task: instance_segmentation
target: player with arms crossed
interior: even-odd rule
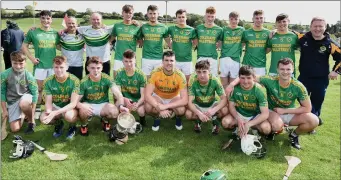
[[[142,63],[142,70],[149,79],[151,73],[153,69],[161,65],[162,61],[163,53],[163,39],[169,44],[170,39],[168,36],[168,29],[166,25],[158,22],[158,7],[154,5],[150,5],[147,9],[147,17],[148,15],[149,22],[142,25],[141,30],[141,40],[143,40]]]
[[[124,67],[123,62],[124,56],[123,58],[123,53],[128,49],[130,49],[136,52],[137,41],[140,35],[140,27],[133,23],[133,19],[134,9],[132,5],[123,5],[122,10],[123,22],[116,23],[113,28],[112,33],[112,37],[110,41],[111,43],[115,38],[116,40],[116,44],[114,60],[114,67],[113,69],[114,73],[114,77],[116,77],[117,71],[119,69],[123,67]]]
[[[216,17],[216,9],[213,7],[208,7],[205,14],[204,19],[205,19],[205,23],[197,26],[196,31],[198,42],[197,55],[198,59],[197,61],[205,60],[208,59],[210,63],[210,73],[216,76],[218,76],[218,61],[217,44],[221,43],[223,29],[215,24],[214,21]]]
[[[113,119],[118,117],[119,111],[129,112],[129,110],[123,106],[124,102],[123,96],[116,85],[111,79],[109,75],[102,73],[103,64],[101,60],[98,56],[94,57],[90,57],[87,63],[87,68],[90,73],[85,77],[81,81],[80,87],[79,98],[80,102],[78,102],[77,107],[79,110],[79,114],[82,125],[81,126],[81,135],[85,136],[89,135],[88,126],[88,121],[91,120],[92,116],[97,116],[101,117],[103,131],[108,132],[111,126],[108,119]],[[117,101],[117,107],[109,102],[109,97],[108,92],[110,89]]]
[[[55,129],[53,135],[56,138],[61,136],[64,123],[61,117],[71,124],[70,125],[67,135],[67,139],[73,139],[76,132],[76,126],[75,124],[78,119],[78,112],[76,107],[78,100],[78,96],[80,83],[78,78],[72,74],[67,72],[68,66],[66,57],[62,56],[56,56],[53,60],[54,75],[49,76],[44,82],[44,86],[43,93],[45,100],[45,110],[40,117],[40,121],[44,124],[55,124]]]
[[[269,30],[263,27],[264,19],[264,12],[261,10],[257,10],[253,12],[253,17],[252,19],[254,23],[253,28],[244,31],[242,37],[242,42],[246,44],[245,49],[245,55],[244,55],[242,64],[245,65],[250,65],[255,71],[257,76],[258,75],[265,75],[266,73],[266,63],[267,45],[268,41],[270,32]]]
[[[244,27],[238,26],[239,20],[239,13],[234,11],[229,14],[229,24],[228,26],[223,28],[222,43],[220,62],[221,81],[224,88],[238,76],[238,71],[240,68],[240,62],[242,51],[242,44],[241,40],[243,32],[246,29],[242,28]]]
[[[183,9],[179,9],[176,13],[176,18],[177,24],[168,28],[168,33],[169,33],[172,40],[170,45],[169,45],[175,53],[176,63],[176,67],[184,73],[186,77],[186,80],[188,83],[190,75],[193,71],[192,60],[192,50],[193,44],[197,44],[195,29],[187,25],[186,24],[187,16],[187,12]]]
[[[195,66],[196,74],[192,74],[190,80],[188,87],[189,94],[188,107],[186,111],[186,118],[190,120],[196,120],[194,130],[195,132],[200,133],[201,131],[201,123],[206,122],[212,120],[213,127],[212,132],[213,135],[217,135],[219,132],[219,123],[216,117],[221,118],[227,115],[228,111],[227,105],[227,98],[225,94],[224,89],[220,82],[218,78],[211,74],[209,70],[210,68],[210,64],[208,60],[203,60],[198,62],[197,62]],[[220,98],[218,101],[216,98],[216,93]]]
[[[232,93],[230,91],[226,94],[231,94],[229,101],[229,114],[223,118],[222,123],[223,127],[228,129],[232,129],[236,126],[238,126],[239,137],[245,136],[248,132],[250,128],[254,128],[258,130],[261,134],[266,135],[271,134],[271,126],[268,120],[269,114],[267,98],[264,88],[259,84],[254,82],[255,76],[255,72],[251,66],[246,65],[241,67],[239,71],[239,76],[233,83],[237,80],[240,80],[240,84],[236,85]]]
[[[132,112],[136,111],[139,116],[141,125],[146,126],[145,116],[144,101],[145,100],[144,95],[144,90],[146,86],[146,77],[142,71],[136,67],[136,55],[133,50],[127,49],[123,54],[123,62],[124,68],[119,69],[115,78],[115,82],[118,87],[121,91],[123,95],[124,99],[124,106],[128,108]]]
[[[53,74],[53,59],[56,55],[56,47],[59,43],[60,39],[58,32],[51,28],[52,20],[52,16],[51,11],[44,10],[40,12],[40,18],[41,26],[40,28],[36,28],[29,30],[22,45],[22,50],[26,55],[30,59],[34,65],[34,76],[37,81],[38,86],[39,96],[36,109],[35,120],[39,118],[41,110],[40,106],[42,98],[43,84],[44,80],[48,77]],[[34,56],[30,53],[29,48],[29,43],[32,43],[34,48]]]
[[[22,117],[22,113],[27,117],[28,121],[28,127],[25,133],[34,133],[35,121],[34,116],[36,105],[38,98],[38,87],[36,82],[32,74],[25,69],[26,63],[26,57],[24,53],[20,51],[15,51],[10,54],[10,56],[12,67],[8,69],[1,73],[1,96],[2,118],[3,124],[2,131],[5,131],[6,127],[6,121],[10,122],[10,128],[13,133],[17,132],[21,129],[22,125],[21,119],[25,119]]]
[[[163,52],[162,66],[158,68],[153,71],[146,87],[145,94],[145,109],[147,114],[154,115],[158,116],[154,121],[152,128],[153,131],[158,131],[160,124],[160,118],[167,118],[172,117],[173,113],[175,113],[176,123],[176,129],[181,130],[183,126],[182,125],[181,119],[179,116],[185,115],[185,106],[188,102],[187,83],[184,74],[179,70],[175,68],[175,56],[174,52],[170,51]]]

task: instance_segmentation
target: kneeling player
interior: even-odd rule
[[[136,68],[136,56],[134,51],[127,49],[123,54],[123,62],[124,68],[119,69],[116,76],[115,81],[116,85],[118,86],[122,93],[124,97],[124,105],[131,111],[136,111],[140,118],[140,122],[143,127],[146,123],[145,119],[144,98],[144,91],[146,84],[146,77],[141,70]]]
[[[262,134],[266,135],[270,134],[271,130],[271,126],[267,119],[269,115],[268,104],[264,88],[259,84],[254,82],[255,73],[252,67],[247,65],[240,68],[239,73],[240,84],[236,85],[230,97],[229,102],[229,114],[223,118],[222,123],[223,127],[228,129],[232,129],[236,126],[238,126],[239,136],[241,137],[245,136],[248,132],[250,128],[254,128],[258,130]]]
[[[212,120],[213,127],[212,132],[216,136],[219,132],[219,123],[216,117],[221,118],[227,115],[228,111],[227,105],[227,98],[224,91],[223,87],[219,80],[214,75],[210,74],[210,62],[207,60],[203,60],[198,62],[197,62],[195,66],[196,74],[192,74],[189,83],[189,95],[188,108],[190,108],[186,110],[186,118],[191,120],[196,119],[194,130],[198,133],[202,132],[201,131],[201,123],[206,122]],[[220,97],[220,101],[216,101],[215,94],[217,93]]]
[[[179,70],[175,68],[175,56],[174,52],[170,51],[163,52],[162,66],[154,70],[153,71],[146,87],[145,98],[146,102],[145,105],[145,109],[148,114],[156,115],[158,116],[154,121],[152,128],[153,131],[159,131],[160,119],[158,118],[167,118],[172,117],[172,114],[175,113],[176,119],[176,130],[181,130],[183,128],[180,116],[184,115],[185,111],[185,106],[188,102],[188,96],[185,75]]]
[[[22,126],[21,118],[23,120],[22,113],[26,116],[29,122],[28,127],[25,133],[33,133],[35,125],[34,114],[38,97],[38,87],[36,82],[32,74],[25,69],[26,63],[26,57],[23,52],[18,51],[10,53],[10,57],[12,66],[13,67],[8,69],[1,73],[1,96],[2,118],[3,124],[2,131],[5,131],[6,127],[6,121],[8,120],[10,124],[11,131],[14,133],[19,131]]]
[[[78,118],[78,112],[75,107],[76,107],[78,101],[79,85],[79,79],[75,76],[67,72],[68,66],[66,57],[62,56],[56,56],[53,60],[53,69],[55,74],[48,77],[44,82],[43,88],[43,93],[45,97],[45,111],[40,117],[41,122],[44,124],[55,124],[55,130],[53,134],[54,137],[58,137],[62,135],[62,131],[64,124],[61,118],[63,118],[70,123],[70,126],[67,135],[67,139],[71,139],[74,137],[76,129],[75,123]]]
[[[99,57],[95,56],[88,59],[87,64],[87,69],[89,72],[89,74],[81,80],[80,88],[79,97],[80,102],[78,102],[77,107],[79,110],[79,114],[82,125],[81,126],[81,135],[86,136],[88,135],[88,122],[93,116],[97,116],[101,117],[103,131],[109,131],[111,126],[109,122],[109,119],[117,118],[119,113],[118,109],[121,111],[130,111],[122,105],[124,102],[123,97],[117,86],[115,84],[110,78],[110,76],[102,72],[103,64]],[[111,90],[117,100],[117,107],[109,102],[109,98],[108,91]]]

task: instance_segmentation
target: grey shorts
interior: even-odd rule
[[[207,112],[208,110],[209,109],[217,105],[218,105],[219,102],[215,101],[210,107],[200,107],[199,105],[195,104],[194,104],[199,111],[203,112]]]
[[[22,118],[21,115],[22,117],[22,112],[19,106],[20,101],[25,100],[31,103],[32,103],[32,95],[30,94],[24,94],[20,99],[11,105],[10,105],[7,107],[8,111],[8,117],[9,115],[8,119],[9,123],[10,123],[17,120]]]

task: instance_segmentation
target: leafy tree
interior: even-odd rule
[[[87,8],[86,10],[86,14],[91,15],[93,12],[94,11],[90,8]]]
[[[90,23],[90,15],[86,14],[88,15],[85,15],[82,17],[83,21],[79,23],[81,24],[79,25],[89,25]]]
[[[67,15],[70,16],[74,16],[74,18],[77,14],[77,11],[71,8],[69,8],[66,12]]]
[[[138,20],[145,20],[144,14],[141,12],[137,12],[133,14],[133,19]]]
[[[252,28],[252,27],[251,23],[244,23],[244,27],[246,30]]]
[[[25,6],[25,8],[23,12],[24,16],[27,17],[34,17],[35,13],[35,12],[34,8],[30,5],[26,5],[28,6]]]

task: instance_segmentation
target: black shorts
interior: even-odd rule
[[[103,63],[103,67],[102,72],[103,72],[109,75],[110,77],[110,60],[108,61]],[[86,75],[90,74],[88,73],[90,72],[86,69],[88,68],[85,68]],[[87,57],[86,60],[86,65],[89,59],[89,57]]]
[[[3,51],[3,56],[5,67],[5,69],[11,68],[12,67],[10,57],[10,52],[6,51]]]
[[[69,72],[74,75],[80,80],[82,79],[83,73],[83,66],[79,67],[73,67],[69,66],[68,70],[66,71]]]

